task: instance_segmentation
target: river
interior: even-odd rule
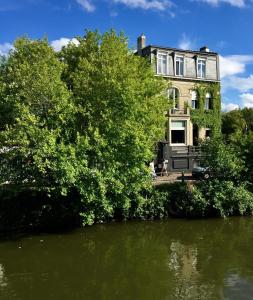
[[[172,219],[164,221],[115,223],[104,225],[98,225],[62,234],[44,234],[1,240],[0,245],[0,300],[58,300],[106,299],[110,300],[129,299],[133,300],[194,299],[253,299],[253,218],[248,217],[238,218],[227,219],[184,220]]]

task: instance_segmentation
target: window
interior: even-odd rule
[[[197,77],[201,78],[205,78],[206,76],[206,60],[204,59],[198,59],[197,62]]]
[[[192,96],[191,100],[192,104],[191,105],[192,109],[197,109],[198,107],[197,92],[196,91],[192,91],[191,94],[191,98]]]
[[[208,140],[211,136],[211,129],[209,128],[207,128],[205,134],[205,136]]]
[[[168,90],[168,96],[169,100],[173,102],[173,107],[174,109],[178,109],[179,107],[179,90],[176,88],[172,88]]]
[[[211,103],[212,105],[211,100],[211,94],[210,93],[206,93],[205,102],[205,110],[208,110],[212,108]]]
[[[168,57],[166,53],[159,53],[158,51],[157,58],[157,74],[161,74],[166,75],[168,74]]]
[[[186,138],[186,121],[171,121],[171,143],[174,144],[185,144]]]
[[[175,62],[176,76],[183,76],[184,74],[184,57],[182,56],[176,56]]]

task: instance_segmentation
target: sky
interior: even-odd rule
[[[211,51],[218,52],[220,56],[222,91],[222,104],[223,110],[230,110],[240,107],[253,107],[253,40],[252,36],[253,20],[253,0],[0,0],[0,55],[6,55],[13,46],[15,39],[22,36],[27,36],[33,39],[47,37],[53,47],[57,51],[76,36],[84,35],[85,29],[93,30],[97,29],[102,33],[113,28],[118,32],[123,31],[128,38],[130,48],[136,48],[136,40],[139,35],[145,33],[147,40],[147,44],[151,44],[186,49],[197,50],[202,46],[207,45]]]

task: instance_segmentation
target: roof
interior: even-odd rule
[[[199,55],[211,55],[216,56],[219,54],[215,52],[212,52],[197,51],[191,50],[185,50],[177,48],[168,47],[153,45],[149,45],[145,47],[142,50],[142,51],[149,48],[155,48],[171,51],[175,51],[187,53],[191,53]]]

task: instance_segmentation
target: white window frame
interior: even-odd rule
[[[207,92],[209,93],[206,93],[205,98],[204,109],[206,110],[210,110],[211,109],[210,106],[212,98],[211,93]],[[208,106],[207,104],[208,102]]]
[[[175,57],[174,61],[175,69],[175,76],[182,77],[184,76],[185,72],[185,59],[184,55],[180,55],[176,54]],[[176,65],[178,60],[176,59],[183,59],[183,63],[182,61],[183,67],[183,74],[177,74],[177,65]],[[179,69],[180,71],[180,66]]]
[[[187,145],[187,132],[188,124],[187,120],[171,120],[170,125],[170,144],[175,146],[186,145]],[[173,130],[177,130],[180,131],[184,130],[184,137],[185,143],[172,143],[172,132]],[[185,126],[183,127],[174,127],[173,129],[172,125],[173,121],[175,121],[184,122]]]
[[[198,97],[197,91],[193,90],[191,92],[191,108],[193,109],[197,109],[197,105]],[[195,104],[193,108],[193,106],[192,103],[193,105],[193,100]]]
[[[157,51],[156,60],[156,70],[158,75],[169,75],[169,57],[168,52],[162,51]],[[158,69],[159,61],[159,55],[163,55],[166,56],[166,66],[165,73],[159,73],[159,67]]]
[[[206,77],[206,69],[207,65],[206,61],[207,62],[206,58],[199,57],[201,58],[197,58],[197,67],[196,65],[197,73],[197,78],[200,78],[205,79]],[[204,64],[202,64],[202,66],[205,65],[205,72],[203,75],[203,70],[201,67],[201,71],[199,74],[199,64],[200,62],[204,62]]]
[[[170,87],[172,88],[168,89],[167,94],[168,92],[168,99],[173,101],[173,109],[179,109],[179,102],[180,94],[179,89],[175,87]],[[174,98],[170,99],[170,91],[173,90],[173,97]],[[178,93],[178,99],[176,96],[176,89]],[[177,108],[176,106],[177,103]]]

